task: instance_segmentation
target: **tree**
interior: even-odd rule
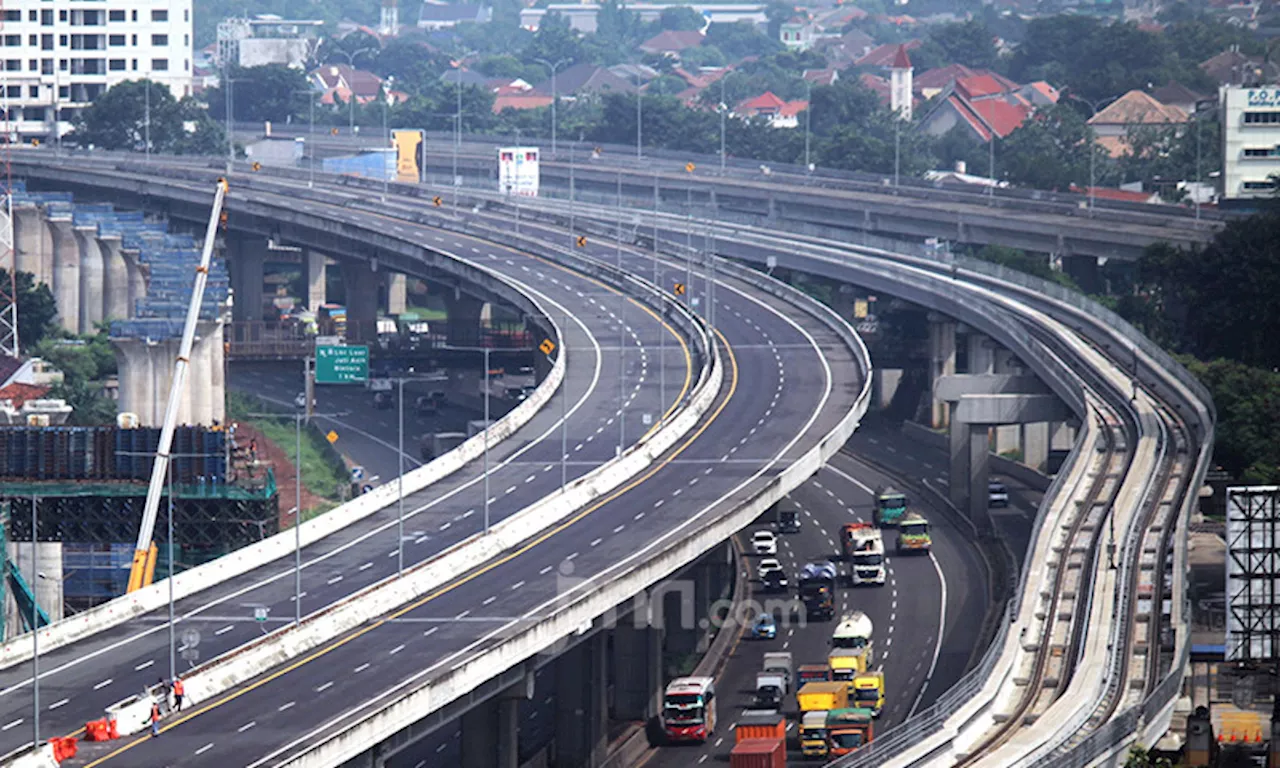
[[[933,56],[942,64],[958,63],[976,69],[998,69],[1001,64],[994,42],[995,36],[983,21],[970,20],[963,22],[939,25],[931,29],[921,51],[912,53],[912,58]]]
[[[765,12],[767,20],[766,33],[769,39],[776,41],[780,41],[781,26],[789,21],[796,13],[795,5],[781,0],[770,0],[765,8]]]
[[[1192,116],[1192,123],[1187,125],[1133,126],[1126,133],[1128,151],[1117,163],[1123,182],[1141,181],[1144,189],[1155,189],[1168,199],[1176,200],[1174,184],[1181,181],[1208,180],[1211,174],[1220,169],[1221,161],[1220,121],[1201,113]]]
[[[637,13],[628,9],[618,0],[605,0],[601,3],[597,18],[597,29],[594,36],[594,41],[614,50],[620,54],[633,48],[647,36],[647,27],[642,24]]]
[[[1086,186],[1089,180],[1090,152],[1094,153],[1095,179],[1100,180],[1109,170],[1109,156],[1097,145],[1092,131],[1078,111],[1066,104],[1060,103],[1039,110],[1002,140],[996,139],[995,155],[997,175],[1010,182],[1040,189],[1066,189],[1072,184]]]
[[[1107,24],[1094,17],[1060,15],[1035,19],[1027,23],[1025,38],[1010,60],[1010,76],[1021,82],[1044,80],[1068,87],[1072,92],[1092,101],[1121,95],[1131,89],[1146,87],[1147,83],[1165,83],[1180,70],[1167,41],[1159,36],[1139,29],[1136,24],[1119,22]]]
[[[73,408],[71,423],[78,425],[97,425],[113,422],[117,411],[115,403],[102,396],[102,381],[117,372],[115,357],[109,338],[107,324],[98,325],[96,333],[82,336],[68,336],[61,338],[46,338],[32,349],[32,354],[48,361],[64,374],[64,380],[51,388],[50,396],[66,400]]]
[[[1140,746],[1131,747],[1123,768],[1171,768],[1171,764],[1169,760],[1162,758],[1153,758],[1146,749]]]
[[[15,274],[15,284],[18,314],[19,343],[22,349],[28,350],[39,344],[54,328],[54,322],[57,316],[56,303],[49,286],[43,283],[37,283],[32,273],[20,271]],[[0,268],[0,283],[7,285],[9,281],[9,272]],[[7,309],[8,305],[2,304],[0,309]]]
[[[713,23],[708,26],[703,45],[713,45],[722,51],[728,59],[736,61],[750,55],[763,55],[774,52],[782,47],[777,38],[771,38],[760,32],[750,21],[744,20],[733,23]]]
[[[543,18],[537,31],[524,49],[521,58],[526,61],[533,62],[540,58],[553,63],[566,59],[565,67],[585,59],[583,45],[578,33],[571,29],[568,18],[558,13],[549,12]]]
[[[986,245],[972,254],[976,258],[1025,273],[1078,291],[1079,287],[1071,277],[1050,267],[1047,258],[1033,256],[1022,250],[1010,247],[997,245]]]
[[[382,48],[381,40],[362,30],[357,30],[342,38],[326,37],[322,42],[316,56],[319,61],[328,64],[347,64],[356,68],[367,68],[378,58]]]
[[[658,25],[661,30],[688,31],[701,30],[707,20],[697,11],[689,6],[665,7],[661,12],[658,21]]]
[[[306,92],[312,90],[305,73],[285,66],[275,64],[247,68],[233,67],[231,73],[233,119],[253,122],[284,121],[305,113],[308,102]],[[226,99],[223,85],[205,92],[210,114],[217,119],[225,119]]]
[[[73,137],[78,143],[113,150],[144,150],[148,132],[146,124],[148,113],[150,117],[149,137],[153,151],[169,153],[206,153],[214,151],[226,141],[223,129],[211,120],[206,110],[189,98],[176,102],[167,86],[142,80],[119,83],[100,96],[88,107],[78,112],[75,120]]]

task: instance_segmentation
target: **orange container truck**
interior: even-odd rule
[[[784,741],[771,739],[746,739],[736,744],[730,754],[730,768],[786,768],[786,750]]]
[[[738,719],[735,731],[735,743],[754,738],[767,739],[786,740],[786,718],[782,713],[776,710],[750,710]]]

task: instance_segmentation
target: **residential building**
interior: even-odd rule
[[[731,115],[740,118],[766,119],[773,128],[795,128],[798,124],[798,114],[808,108],[808,102],[803,100],[786,102],[771,92],[767,91],[761,95],[741,102],[731,111]]]
[[[557,73],[555,85],[557,97],[561,98],[585,95],[593,93],[611,92],[633,93],[637,88],[625,79],[614,74],[605,68],[583,62],[571,66]],[[536,95],[552,96],[552,80],[548,78],[533,89]]]
[[[366,104],[376,101],[382,92],[384,81],[374,73],[356,69],[346,64],[324,65],[308,75],[314,87],[321,93],[320,103],[330,105],[337,103],[349,104],[353,94],[357,104]]]
[[[1232,47],[1200,63],[1200,67],[1208,76],[1221,85],[1255,85],[1280,81],[1280,65],[1260,58],[1252,58],[1240,52],[1238,46]]]
[[[1276,185],[1271,176],[1280,174],[1280,86],[1270,85],[1254,88],[1235,86],[1222,86],[1219,92],[1223,158],[1219,192],[1224,200],[1275,196]]]
[[[662,55],[677,59],[682,51],[700,46],[706,36],[702,32],[694,30],[665,30],[641,43],[638,47],[641,52],[652,55]]]
[[[481,4],[455,4],[438,2],[438,0],[426,0],[422,5],[416,25],[420,29],[431,31],[453,28],[462,23],[486,24],[492,20],[492,7]]]
[[[1093,128],[1098,144],[1102,146],[1114,157],[1122,156],[1130,150],[1126,138],[1130,131],[1140,126],[1160,127],[1185,124],[1188,119],[1187,113],[1177,107],[1162,104],[1149,94],[1139,90],[1131,90],[1088,119],[1088,124]]]
[[[804,70],[802,73],[802,79],[815,86],[827,86],[834,85],[839,79],[839,70],[834,68],[826,68],[822,69]]]
[[[891,68],[897,56],[899,48],[903,47],[908,51],[914,50],[922,44],[921,40],[916,39],[899,44],[885,44],[873,48],[854,62],[855,66],[887,70]]]
[[[815,49],[823,54],[831,68],[839,70],[851,66],[875,47],[875,41],[862,30],[854,29],[837,37],[824,37],[815,43]]]
[[[248,67],[277,64],[297,69],[303,69],[311,59],[319,44],[324,22],[319,20],[286,20],[274,15],[265,14],[250,18],[231,18],[219,23],[217,30],[217,49],[215,64],[220,70],[229,65]]]
[[[760,26],[768,21],[763,3],[673,3],[627,3],[626,7],[628,11],[636,14],[642,24],[658,21],[663,10],[670,8],[689,7],[701,14],[708,23],[734,23],[744,20]],[[531,7],[522,9],[520,13],[520,26],[527,30],[536,32],[544,16],[548,13],[556,13],[567,19],[572,29],[584,34],[597,32],[597,18],[601,6],[597,3],[554,3],[543,7]]]
[[[177,99],[191,94],[193,73],[192,0],[168,0],[148,3],[144,9],[136,2],[86,2],[82,0],[3,0],[3,41],[6,52],[4,92],[9,132],[21,140],[50,137],[66,133],[75,114],[116,83],[147,78],[167,88]]]
[[[948,89],[959,79],[975,76],[980,73],[961,64],[952,64],[942,67],[936,67],[925,71],[913,78],[913,87],[918,97],[923,100],[928,100]]]
[[[1176,107],[1188,114],[1196,112],[1198,103],[1205,100],[1206,96],[1198,93],[1175,81],[1171,82],[1152,91],[1151,95],[1158,101],[1163,104]]]
[[[817,26],[806,17],[796,15],[780,26],[779,39],[788,50],[799,51],[806,51],[811,49],[819,36],[820,32]]]
[[[509,109],[517,110],[534,109],[549,107],[552,102],[552,96],[529,93],[509,94],[500,94],[495,97],[492,109],[494,114],[499,114],[503,111]]]
[[[1034,109],[1022,99],[1010,99],[998,96],[974,99],[968,96],[958,84],[939,96],[935,105],[921,121],[919,129],[933,136],[941,136],[958,127],[976,143],[987,143],[994,137],[1005,138],[1028,119]]]
[[[1016,93],[1034,107],[1046,106],[1057,103],[1061,97],[1060,91],[1045,81],[1035,81],[1019,88]]]

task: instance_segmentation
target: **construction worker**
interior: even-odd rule
[[[158,702],[153,702],[151,713],[151,727],[152,737],[158,737],[160,734],[160,726],[161,714],[159,704]]]
[[[172,682],[172,689],[175,701],[175,711],[181,711],[184,698],[184,683],[180,678],[175,677]]]

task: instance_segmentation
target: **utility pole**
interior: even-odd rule
[[[552,152],[553,157],[557,155],[557,103],[558,99],[557,86],[557,73],[559,68],[564,64],[568,63],[569,59],[563,58],[553,63],[545,59],[537,58],[534,61],[545,66],[550,70],[552,91],[551,114],[551,130]]]
[[[619,331],[619,407],[618,415],[619,427],[619,439],[617,454],[620,458],[624,450],[625,439],[626,389],[626,324],[625,319],[627,296],[621,289],[618,294],[620,302],[618,315]],[[620,170],[617,175],[616,244],[616,254],[617,268],[619,276],[623,275],[622,252],[622,176]]]
[[[721,88],[720,113],[720,167],[721,175],[724,176],[726,168],[726,120],[728,108],[725,99],[725,76],[720,77]]]
[[[146,160],[149,165],[151,152],[151,138],[150,134],[151,126],[151,114],[150,95],[151,85],[150,72],[148,72],[145,83],[145,111],[144,134],[144,144]]]
[[[490,349],[487,344],[483,347],[484,383],[484,403],[483,464],[484,480],[483,484],[484,502],[483,506],[484,532],[489,533],[490,524],[489,455],[490,399]]]
[[[804,162],[807,176],[811,172],[812,166],[810,156],[811,132],[812,96],[812,81],[806,80],[806,109],[805,113],[806,117],[804,144]]]
[[[994,190],[996,182],[994,167],[994,146],[996,135],[994,128],[990,129],[990,137],[988,142],[989,148],[989,178],[990,182],[987,187],[988,197],[988,206],[993,205],[994,201]],[[1092,159],[1095,153],[1091,152],[1091,176],[1092,174]],[[1092,180],[1090,194],[1092,195]]]

